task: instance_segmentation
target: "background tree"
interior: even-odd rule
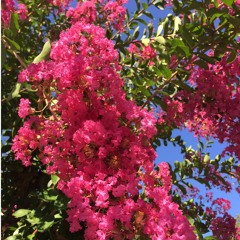
[[[231,190],[230,177],[239,180],[239,108],[240,104],[239,69],[239,1],[157,1],[135,1],[137,9],[131,14],[125,7],[126,1],[80,1],[75,8],[69,8],[69,1],[21,1],[17,4],[12,1],[2,1],[2,133],[4,141],[2,154],[2,235],[3,239],[144,239],[181,239],[194,238],[182,230],[191,233],[190,225],[199,239],[204,239],[203,235],[211,230],[214,236],[205,239],[238,239],[234,218],[227,213],[231,203],[223,198],[213,199],[210,193],[203,199],[193,186],[193,180],[209,188],[217,187],[227,192]],[[180,136],[172,138],[172,130],[187,128],[199,137],[214,138],[221,142],[228,142],[228,147],[212,160],[201,141],[198,150],[187,147]],[[163,163],[153,168],[154,149],[163,144],[180,145],[184,160],[168,166]],[[162,20],[151,14],[167,7],[172,8],[172,13]],[[93,181],[88,177],[93,175],[92,169],[103,171]],[[96,217],[103,226],[104,218],[108,224],[105,228],[90,221]],[[164,200],[171,204],[175,215],[171,215],[168,207],[163,205]],[[78,204],[83,199],[90,202],[82,207]],[[80,171],[86,180],[80,184]],[[103,124],[112,123],[109,129]],[[116,207],[120,206],[117,218]],[[83,213],[93,217],[82,217]],[[177,229],[180,222],[185,224]],[[125,209],[128,203],[130,211]],[[182,210],[184,217],[178,209]]]

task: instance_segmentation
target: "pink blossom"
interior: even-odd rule
[[[22,21],[26,19],[27,17],[27,11],[28,13],[26,6],[23,4],[19,3],[18,6],[18,8],[17,13],[18,13],[20,18]]]
[[[24,118],[28,116],[31,112],[30,103],[29,99],[25,99],[21,98],[20,101],[19,109],[18,110],[18,114],[20,118]]]
[[[18,134],[13,140],[12,151],[14,152],[16,159],[21,160],[24,166],[28,166],[32,164],[31,161],[32,155],[31,157],[32,151],[34,151],[38,146],[37,134],[36,130],[31,129],[32,124],[35,119],[32,117],[25,122],[23,126],[19,129]]]
[[[172,201],[169,191],[171,187],[171,177],[167,163],[160,163],[158,170],[154,170],[154,161],[156,154],[150,143],[156,132],[155,125],[156,119],[153,113],[139,107],[132,101],[126,100],[126,96],[123,90],[123,81],[119,74],[118,54],[112,42],[105,37],[106,33],[103,28],[82,22],[77,22],[68,29],[60,34],[60,38],[52,46],[49,62],[43,61],[37,64],[31,64],[19,74],[19,82],[30,82],[36,90],[40,100],[51,101],[51,105],[47,106],[51,112],[51,116],[42,117],[42,113],[27,120],[14,139],[12,149],[17,159],[21,160],[26,166],[31,164],[31,154],[35,149],[42,164],[46,165],[46,173],[51,174],[58,174],[59,180],[58,188],[70,199],[67,212],[71,233],[82,229],[82,223],[86,225],[84,239],[103,239],[107,238],[122,239],[127,238],[133,240],[136,228],[153,239],[170,237],[177,239],[197,239],[187,219],[179,209],[178,205]],[[151,202],[144,201],[139,193],[140,183],[146,187],[146,193]],[[114,15],[120,13],[113,8],[116,4],[108,4],[108,10]],[[46,96],[46,92],[50,92],[55,88],[56,95]],[[121,15],[114,24],[118,24],[121,19]],[[116,1],[119,6],[124,1]],[[23,104],[21,108],[25,109],[27,104]]]
[[[126,8],[122,5],[128,2],[126,1],[128,0],[121,1],[123,0],[114,1],[116,2],[110,1],[89,0],[91,1],[89,1],[79,2],[76,8],[70,8],[67,13],[67,17],[71,18],[72,23],[77,23],[75,22],[80,21],[86,23],[94,23],[97,19],[97,18],[101,19],[101,22],[105,22],[105,26],[106,25],[110,26],[119,31],[123,31],[124,19],[125,21]],[[100,9],[99,10],[97,15],[96,9]]]
[[[63,7],[67,7],[71,1],[72,0],[49,0],[47,1],[55,6],[57,6],[61,8]]]
[[[211,222],[211,227],[210,227],[213,232],[214,237],[215,236],[220,240],[224,240],[234,238],[237,234],[237,230],[235,227],[236,220],[231,216],[227,213],[225,213],[222,217],[218,217]]]
[[[115,197],[119,197],[124,196],[125,191],[126,193],[126,187],[124,185],[120,185],[115,188],[113,188],[112,192]]]
[[[141,53],[142,58],[146,60],[148,60],[152,59],[156,57],[156,53],[154,49],[149,45],[146,47],[144,47],[142,52]]]
[[[13,14],[15,5],[14,0],[3,0],[1,6],[2,7],[1,14],[1,18],[6,27],[8,27],[10,23],[10,17],[12,12]]]
[[[126,8],[122,6],[122,2],[120,1],[114,2],[110,1],[105,5],[104,10],[104,11],[106,15],[107,20],[111,23],[116,30],[121,31],[123,30],[124,20],[125,20]],[[125,0],[124,2],[126,2]]]
[[[166,0],[166,2],[165,6],[168,6],[166,7],[172,6],[172,0]]]
[[[217,206],[215,207],[220,210],[217,210],[221,213],[223,213],[230,209],[231,205],[230,207],[230,203],[229,200],[221,198],[219,198],[215,199],[212,203],[212,206]]]
[[[135,44],[131,43],[129,46],[128,51],[131,53],[137,53],[139,51]]]
[[[67,13],[66,15],[67,17],[72,19],[72,22],[76,22],[80,20],[85,22],[88,23],[93,23],[96,19],[96,13],[97,15],[95,4],[93,1],[88,1],[84,2],[79,2],[76,7],[77,8],[70,8]]]

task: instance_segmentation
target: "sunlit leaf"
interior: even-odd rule
[[[12,215],[17,218],[20,218],[26,215],[31,212],[31,210],[25,209],[18,209],[20,210],[16,210]]]
[[[148,46],[150,42],[150,39],[148,38],[144,38],[140,41],[146,46]]]
[[[47,60],[49,57],[51,49],[51,44],[49,39],[44,45],[42,50],[40,54],[33,60],[33,63],[38,63],[42,61],[43,60]]]
[[[227,6],[231,7],[234,1],[235,0],[223,0],[221,1],[227,5]]]

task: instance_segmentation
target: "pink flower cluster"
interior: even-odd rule
[[[61,7],[59,8],[67,7],[72,0],[46,0],[54,6]]]
[[[212,231],[214,236],[218,238],[216,239],[223,240],[229,240],[234,239],[239,240],[239,229],[235,228],[236,221],[232,216],[227,213],[225,213],[222,217],[218,217],[211,222],[211,227],[210,227]]]
[[[81,21],[85,23],[93,23],[97,20],[96,19],[100,20],[100,22],[104,22],[104,24],[109,26],[113,26],[113,28],[119,31],[122,31],[125,19],[126,9],[123,5],[123,4],[127,3],[127,0],[106,1],[96,0],[91,0],[89,1],[79,2],[76,8],[70,8],[67,13],[67,17],[68,17],[72,20],[72,24],[78,21]]]
[[[1,19],[6,27],[9,27],[11,16],[11,14],[15,12],[19,14],[20,20],[25,20],[27,17],[27,9],[25,5],[20,3],[19,5],[18,3],[18,10],[15,9],[15,2],[17,2],[18,1],[10,0],[3,0],[2,3],[1,15]]]
[[[68,12],[67,12],[66,16],[72,19],[72,22],[76,22],[79,20],[81,20],[85,22],[86,23],[94,23],[96,20],[97,11],[96,8],[96,1],[86,1],[84,2],[78,2],[76,8],[69,8]]]
[[[18,80],[30,82],[37,90],[39,109],[40,114],[28,118],[14,139],[12,149],[17,159],[21,160],[25,166],[31,165],[31,156],[34,151],[39,153],[37,157],[45,165],[49,174],[57,174],[60,178],[58,186],[70,199],[68,206],[68,219],[72,233],[84,227],[85,239],[133,239],[135,235],[144,235],[151,239],[197,239],[188,221],[179,209],[177,204],[172,202],[169,192],[171,188],[171,178],[167,163],[162,163],[154,170],[155,151],[151,146],[150,141],[156,132],[155,126],[156,120],[152,113],[140,108],[132,101],[126,100],[123,88],[123,82],[119,75],[118,54],[112,42],[105,37],[105,32],[102,28],[89,24],[77,22],[70,29],[61,33],[59,41],[53,43],[50,61],[31,65],[20,73]],[[25,116],[28,103],[22,100],[20,108]],[[48,113],[43,115],[45,108]]]
[[[194,68],[191,72],[189,79],[189,84],[195,88],[195,91],[191,92],[184,90],[179,91],[173,98],[165,97],[165,102],[167,106],[166,112],[162,111],[159,121],[161,123],[166,122],[181,127],[187,127],[189,130],[194,132],[196,136],[200,136],[207,137],[211,136],[218,139],[220,143],[226,140],[229,144],[225,151],[240,157],[240,140],[239,136],[240,132],[240,121],[239,117],[240,107],[240,88],[239,84],[240,68],[240,55],[231,63],[226,62],[228,55],[227,53],[222,59],[222,60],[214,65],[210,65],[208,70],[200,68]]]
[[[18,4],[18,8],[17,12],[19,15],[21,21],[22,19],[22,21],[26,19],[27,17],[27,11],[28,13],[26,6],[23,4]]]
[[[143,45],[138,43],[138,47],[136,44],[131,43],[128,49],[129,53],[135,54],[136,57],[140,59],[140,63],[142,61],[149,61],[149,65],[151,66],[155,64],[152,60],[151,62],[151,60],[156,58],[157,54],[156,50],[152,48],[150,44],[146,46]]]
[[[13,140],[12,150],[15,154],[16,159],[21,159],[23,165],[27,166],[31,165],[32,153],[38,146],[38,138],[36,129],[32,129],[32,125],[38,123],[39,123],[39,121],[38,117],[32,117],[27,121],[25,122],[23,126],[19,129],[18,133]]]
[[[141,54],[142,58],[146,60],[154,59],[156,57],[156,53],[154,49],[149,45],[145,47],[144,48]]]
[[[13,13],[15,8],[15,5],[14,0],[3,0],[2,3],[1,8],[2,6],[1,13],[1,19],[3,22],[7,27],[9,26],[10,22],[11,13]]]
[[[31,112],[30,103],[29,99],[25,99],[21,98],[20,101],[19,107],[18,114],[20,118],[24,118],[30,114]]]
[[[221,198],[219,198],[215,199],[212,203],[212,207],[215,207],[218,212],[223,214],[224,213],[228,210],[229,210],[231,206],[230,207],[230,203],[229,200]]]

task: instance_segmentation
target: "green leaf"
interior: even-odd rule
[[[184,195],[187,193],[186,188],[182,185],[178,183],[174,184],[179,188]]]
[[[227,59],[227,63],[231,63],[236,59],[237,55],[237,51],[231,51],[231,52],[228,57]]]
[[[179,28],[179,27],[181,24],[181,19],[177,16],[175,16],[174,19],[174,28],[173,35],[174,35],[178,32]]]
[[[142,45],[148,46],[148,45],[150,41],[150,39],[148,38],[144,38],[140,41],[144,44]]]
[[[51,178],[52,182],[54,185],[57,184],[60,178],[56,175],[51,175]]]
[[[181,34],[184,40],[185,40],[189,47],[193,47],[194,46],[194,42],[192,38],[192,36],[187,29],[183,28],[180,28]]]
[[[194,224],[194,219],[191,217],[187,215],[186,216],[189,222],[193,227]]]
[[[208,181],[202,178],[196,178],[195,180],[202,184],[206,185],[210,190],[211,188],[211,187]]]
[[[160,64],[159,69],[162,73],[163,75],[166,79],[170,79],[172,75],[172,74],[171,70],[166,67],[166,66],[161,65]]]
[[[158,77],[162,77],[162,75],[163,75],[161,70],[158,68],[154,66],[153,69],[156,74]]]
[[[146,10],[148,8],[148,4],[144,2],[142,4],[143,9]]]
[[[51,227],[54,223],[54,221],[44,221],[44,222],[39,228],[38,226],[38,231],[41,232],[43,232]]]
[[[157,31],[156,36],[159,36],[160,35],[162,31],[164,26],[162,25],[164,24],[160,24],[158,27]]]
[[[152,36],[153,30],[153,25],[154,24],[150,23],[148,25],[149,38],[153,37]]]
[[[5,239],[6,240],[17,240],[17,236],[16,235],[14,236],[10,236]]]
[[[206,163],[209,161],[210,157],[207,153],[204,157],[204,158],[203,162]]]
[[[60,214],[56,214],[55,213],[54,218],[59,219],[63,218],[62,217]]]
[[[139,25],[134,31],[132,36],[132,40],[133,40],[137,39],[139,35],[139,31],[138,31],[140,27]]]
[[[174,81],[174,84],[178,85],[180,87],[185,90],[189,92],[192,92],[193,89],[188,85],[185,83],[181,81]]]
[[[145,11],[142,13],[151,19],[153,19],[153,15],[149,12],[147,11]]]
[[[172,52],[175,52],[183,54],[187,56],[190,56],[189,47],[185,45],[185,44],[182,40],[178,39],[174,39],[170,41],[172,45]],[[179,50],[182,50],[180,53]]]
[[[5,37],[7,41],[10,45],[12,49],[13,50],[17,50],[18,52],[21,48],[20,45],[16,42],[12,40],[5,36]]]
[[[147,88],[143,86],[139,86],[139,88],[142,94],[147,97],[151,96],[151,95],[148,89],[145,89]]]
[[[199,148],[203,150],[204,149],[204,145],[203,142],[199,141]]]
[[[130,23],[128,27],[131,29],[137,27],[138,25],[138,23],[134,21]],[[119,39],[121,39],[120,36],[119,34]]]
[[[12,32],[14,38],[17,34],[19,29],[19,22],[18,24],[19,19],[19,15],[16,13],[12,14],[11,15],[11,16],[9,28]]]
[[[176,86],[174,86],[174,92],[169,95],[171,98],[178,92],[178,87]]]
[[[235,0],[222,0],[223,4],[224,3],[229,7],[231,7],[234,1]]]
[[[22,83],[17,82],[14,88],[9,95],[7,99],[7,101],[9,101],[14,98],[19,97],[20,97],[19,93],[22,85]]]
[[[36,236],[36,234],[31,234],[27,236],[27,239],[29,240],[33,240]]]
[[[175,161],[174,163],[175,167],[175,171],[178,171],[180,167],[180,162],[179,161]]]
[[[2,68],[4,64],[5,64],[7,51],[6,50],[5,46],[1,41],[1,64]]]
[[[37,211],[33,210],[32,210],[30,214],[28,216],[26,220],[27,220],[32,226],[36,224],[40,224],[42,222],[41,218],[42,218],[41,214],[35,212]]]
[[[146,21],[142,19],[139,18],[135,20],[145,25],[147,25]]]
[[[26,215],[30,212],[31,212],[31,210],[25,209],[20,209],[16,211],[12,214],[15,218],[20,218]]]
[[[155,39],[158,43],[163,44],[167,43],[166,42],[165,38],[162,36],[157,36]]]
[[[42,50],[40,54],[34,59],[33,63],[38,63],[42,61],[43,60],[47,60],[49,57],[51,49],[51,44],[49,39],[44,45]]]
[[[44,195],[44,199],[48,201],[54,201],[58,198],[58,194],[57,191],[56,191],[53,189],[52,189],[48,191],[44,191],[43,193]]]
[[[141,6],[140,4],[140,0],[135,0],[135,2],[137,6],[137,10],[139,11]]]
[[[153,0],[153,5],[155,5],[155,7],[159,8],[161,10],[165,9],[164,8],[164,4],[163,0],[155,0],[154,2]]]

